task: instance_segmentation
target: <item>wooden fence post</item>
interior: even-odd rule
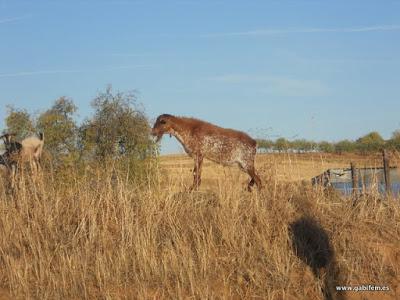
[[[385,185],[385,189],[386,195],[390,195],[391,193],[391,188],[390,169],[390,160],[389,155],[386,149],[383,149],[382,154],[383,152],[383,159],[384,173]]]
[[[354,196],[357,196],[359,191],[358,177],[358,173],[355,165],[352,161],[351,163],[351,171],[352,183],[353,191],[352,191]]]

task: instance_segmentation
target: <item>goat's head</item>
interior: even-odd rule
[[[12,141],[12,137],[16,136],[15,135],[14,133],[6,133],[1,136],[0,135],[0,139],[3,139],[3,141],[6,147],[8,146],[6,145],[10,145]]]
[[[152,129],[152,135],[156,137],[156,142],[159,142],[163,135],[163,134],[168,133],[173,133],[172,122],[172,116],[168,114],[163,114],[159,116],[158,117]]]
[[[6,151],[10,153],[21,151],[22,147],[21,143],[14,141],[13,138],[16,134],[14,133],[7,133],[1,136],[0,137],[2,139],[3,139]]]

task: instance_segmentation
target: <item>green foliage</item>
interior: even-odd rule
[[[372,152],[376,152],[383,148],[385,144],[385,141],[378,132],[370,132],[356,141],[357,148],[362,154],[366,154]]]
[[[257,142],[257,146],[260,150],[261,149],[266,152],[272,150],[274,146],[274,142],[272,140],[258,139]]]
[[[150,128],[148,120],[143,111],[139,109],[136,103],[136,96],[132,93],[123,93],[119,92],[113,93],[110,85],[105,92],[101,92],[92,102],[92,106],[95,111],[94,116],[86,120],[79,129],[79,146],[82,157],[102,161],[124,157],[129,157],[129,160],[144,159],[154,154],[156,149],[155,144],[150,137]]]
[[[258,148],[267,151],[274,150],[272,151],[283,152],[288,151],[301,153],[306,152],[318,151],[326,153],[344,153],[359,152],[363,154],[371,153],[379,151],[384,148],[400,150],[400,130],[393,131],[391,140],[385,141],[379,133],[373,132],[367,134],[354,141],[345,139],[335,143],[324,141],[318,143],[316,142],[304,139],[298,139],[290,141],[284,138],[279,138],[275,141],[259,139],[257,142]]]
[[[290,147],[291,149],[296,151],[297,149],[297,152],[308,152],[312,151],[316,149],[316,143],[312,141],[309,141],[305,139],[298,139],[291,142],[290,143]]]
[[[335,152],[339,153],[348,152],[353,152],[357,149],[355,143],[349,140],[344,140],[337,143],[332,143],[325,141],[319,142],[319,143],[312,141],[304,139],[298,139],[291,141],[284,138],[280,138],[275,141],[259,139],[257,143],[258,148],[266,151],[270,151],[272,150],[280,152],[288,151],[299,152],[301,153],[304,152],[320,151],[326,153],[331,153]]]
[[[333,153],[335,151],[335,147],[334,144],[326,141],[323,141],[318,144],[318,148],[321,152],[328,153]]]
[[[45,147],[52,156],[52,159],[55,163],[63,161],[67,161],[71,162],[75,160],[77,156],[77,126],[74,119],[74,115],[77,110],[77,108],[71,99],[65,97],[61,97],[55,101],[52,107],[40,115],[37,122],[37,127],[39,131],[44,132],[45,136]]]
[[[8,110],[8,114],[5,120],[7,128],[6,128],[5,132],[12,133],[16,133],[16,140],[20,140],[26,137],[31,134],[35,131],[32,118],[28,112],[24,109],[17,109],[9,105]]]
[[[392,135],[391,139],[386,142],[387,148],[396,150],[400,151],[400,131],[399,129],[395,131],[394,131]]]
[[[277,139],[274,146],[274,150],[277,150],[278,152],[282,152],[287,150],[289,147],[289,141],[282,137]]]
[[[392,139],[396,140],[400,140],[400,129],[395,130],[392,134]]]
[[[151,178],[150,173],[154,172],[155,163],[153,159],[158,151],[158,147],[151,137],[149,122],[144,112],[136,103],[136,97],[134,93],[128,93],[114,92],[110,86],[93,100],[91,104],[94,110],[94,114],[83,122],[80,126],[76,124],[75,115],[77,107],[71,99],[64,97],[57,99],[49,109],[40,114],[35,121],[26,110],[10,107],[8,116],[6,117],[7,131],[16,133],[18,141],[36,131],[44,133],[45,144],[44,142],[45,156],[50,159],[44,159],[45,165],[48,161],[57,171],[59,175],[63,174],[67,176],[71,166],[83,174],[87,169],[98,167],[99,163],[113,174],[124,172],[126,179],[143,182],[147,179]]]
[[[353,141],[347,140],[343,140],[336,143],[334,149],[335,147],[335,152],[340,154],[344,152],[354,152],[355,148],[356,150],[355,144]]]

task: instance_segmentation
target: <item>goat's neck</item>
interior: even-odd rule
[[[177,138],[178,140],[181,144],[185,144],[186,136],[185,132],[182,127],[178,124],[173,124],[172,128],[171,129],[170,134]]]
[[[184,129],[184,126],[180,126],[180,124],[174,124],[170,133],[172,135],[181,143],[187,153],[189,154],[192,152],[191,149],[190,144],[189,146],[190,139],[188,135],[191,134]]]

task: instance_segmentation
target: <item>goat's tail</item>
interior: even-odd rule
[[[44,139],[44,133],[43,132],[39,132],[39,138],[42,142]]]

